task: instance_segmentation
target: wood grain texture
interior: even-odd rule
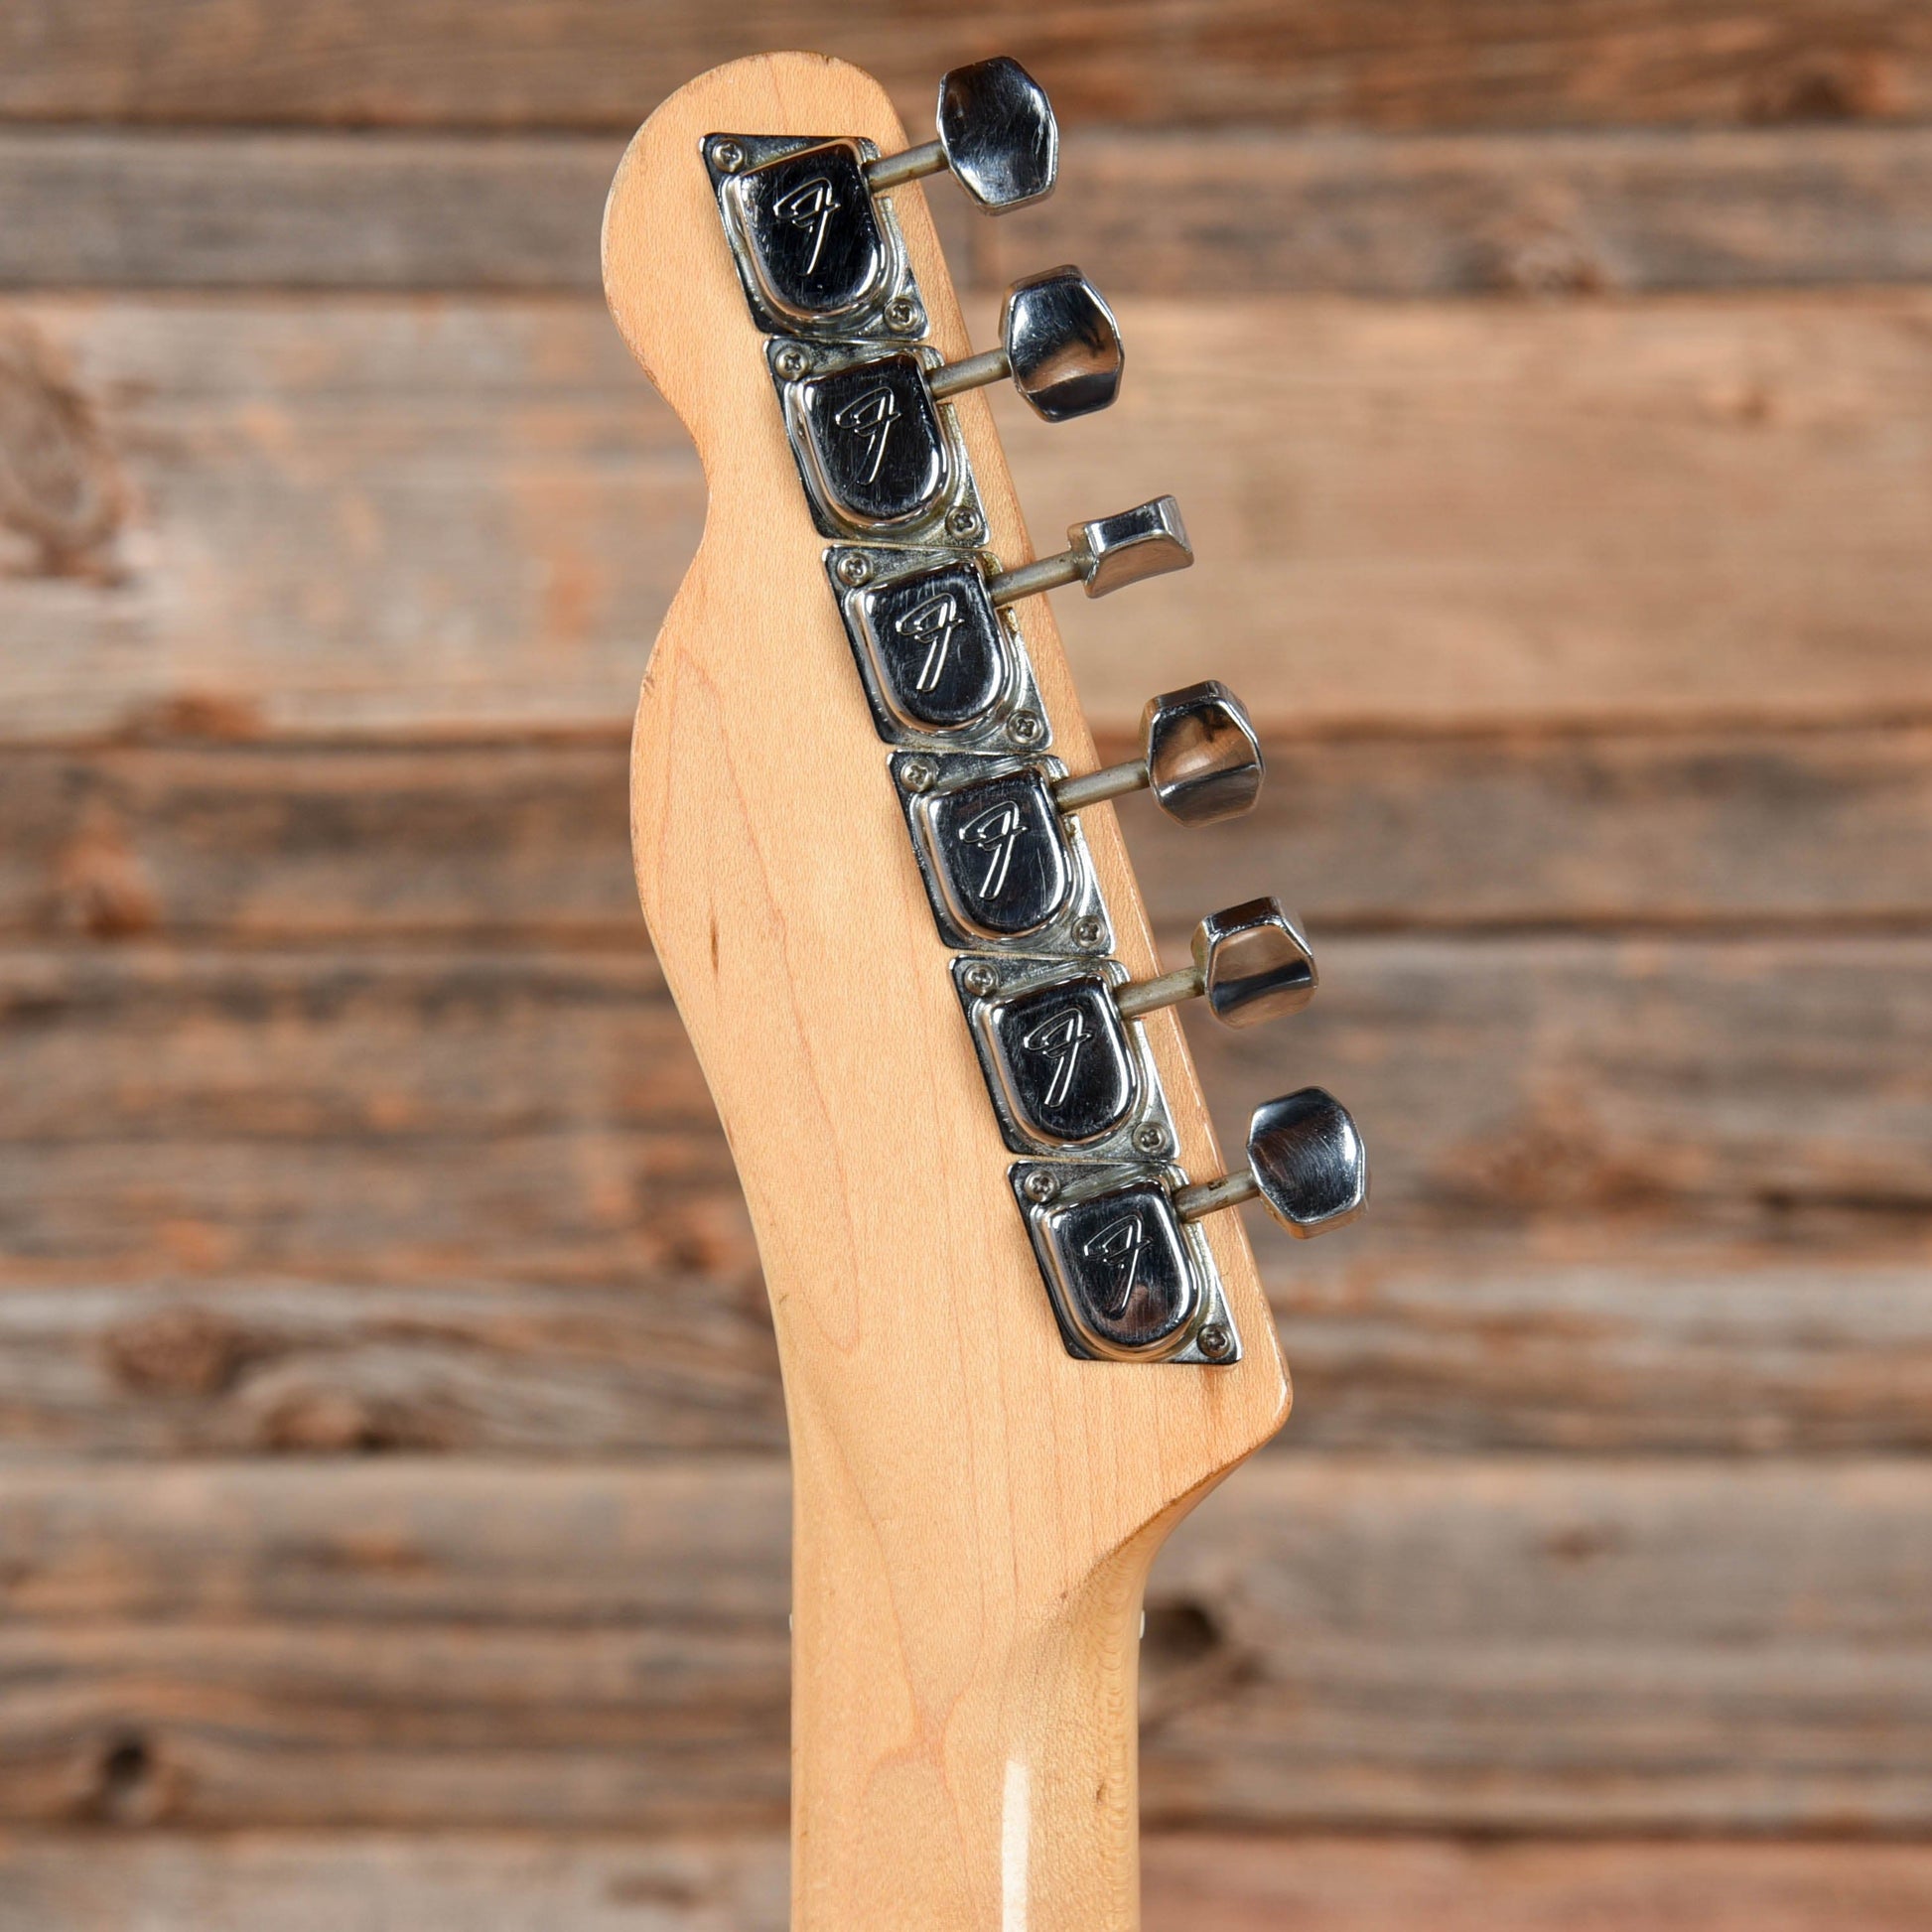
[[[0,1295],[0,1413],[11,1457],[338,1456],[390,1451],[478,1453],[507,1458],[653,1457],[781,1449],[785,1437],[774,1345],[736,1191],[687,1187],[664,1216],[683,1264],[603,1287],[507,1281],[400,1283],[196,1275],[169,1257],[160,1279],[103,1285],[83,1277]],[[1298,1372],[1299,1413],[1281,1448],[1451,1451],[1922,1453],[1932,1449],[1932,1364],[1924,1263],[1856,1249],[1807,1259],[1749,1242],[1699,1254],[1635,1233],[1595,1259],[1541,1259],[1524,1243],[1443,1235],[1435,1255],[1379,1255],[1372,1265],[1311,1272],[1291,1256],[1272,1260],[1263,1275]]]
[[[1081,130],[1068,139],[1060,186],[1045,204],[966,230],[978,280],[999,288],[1040,262],[1078,256],[1114,291],[1186,297],[1215,292],[1330,291],[1382,297],[1505,294],[1541,296],[1922,282],[1932,273],[1932,227],[1923,214],[1932,181],[1932,138],[1924,129],[1804,128],[1770,130],[1658,130],[1447,136],[1279,135],[1249,129],[1163,134]]]
[[[605,955],[211,953],[132,948],[12,954],[0,961],[0,1129],[7,1284],[276,1273],[318,1278],[601,1283],[666,1267],[730,1184],[725,1147],[652,962]],[[1926,938],[1618,939],[1497,936],[1337,940],[1324,947],[1322,996],[1292,1025],[1237,1035],[1190,1023],[1189,1034],[1223,1120],[1238,1130],[1254,1097],[1314,1078],[1346,1092],[1377,1149],[1378,1217],[1362,1240],[1293,1250],[1295,1273],[1308,1279],[1427,1255],[1576,1264],[1647,1251],[1712,1262],[1742,1248],[1820,1263],[1840,1254],[1922,1261],[1927,1221]],[[1256,1239],[1283,1266],[1288,1252],[1257,1218]]]
[[[648,959],[578,952],[410,948],[233,953],[140,945],[8,955],[0,979],[0,1135],[6,1293],[0,1296],[0,1415],[14,1449],[103,1454],[448,1448],[571,1455],[773,1447],[780,1438],[774,1358],[743,1203],[692,1059]],[[1232,1134],[1256,1096],[1316,1076],[1345,1092],[1376,1139],[1378,1212],[1354,1243],[1291,1250],[1258,1225],[1271,1300],[1305,1371],[1298,1441],[1354,1446],[1923,1449],[1932,1410],[1925,1312],[1925,939],[1425,936],[1326,941],[1316,926],[1326,984],[1310,1012],[1260,1036],[1195,1032],[1211,1104]]]
[[[1316,291],[1399,297],[1507,293],[1539,296],[1922,282],[1932,270],[1932,232],[1923,213],[1932,180],[1932,139],[1922,127],[1796,126],[1397,136],[1326,132],[1074,129],[1065,142],[1059,184],[1051,200],[997,222],[974,217],[963,197],[940,192],[928,199],[955,273],[996,288],[1049,260],[1086,261],[1114,296]],[[613,136],[249,132],[0,126],[0,287],[594,290],[600,283],[593,223],[618,151]]]
[[[792,1888],[796,1932],[1011,1927],[1019,1915],[1037,1932],[1131,1932],[1138,1925],[1133,1636],[1147,1567],[1173,1522],[1282,1424],[1287,1377],[1239,1217],[1222,1215],[1202,1229],[1242,1355],[1220,1368],[1075,1361],[1060,1337],[1008,1183],[1009,1168],[843,626],[699,149],[708,132],[749,126],[791,135],[850,128],[891,154],[906,144],[883,90],[860,70],[801,54],[735,64],[680,88],[637,133],[614,183],[604,228],[606,291],[622,336],[699,446],[710,494],[705,540],[657,636],[639,701],[630,767],[633,856],[646,921],[726,1128],[759,1240],[783,1368],[795,1488]],[[1017,561],[1034,553],[984,397],[950,404],[994,550]],[[1136,975],[1157,969],[1152,939],[1119,829],[1103,807],[1081,826],[1119,958]],[[1172,1114],[1176,1164],[1197,1176],[1223,1170],[1179,1028],[1163,1014],[1144,1030]],[[1077,771],[1095,755],[1049,612],[1027,616],[1029,658],[1057,753]],[[917,191],[895,202],[936,350],[955,361],[971,345]]]
[[[1795,1462],[1270,1456],[1216,1494],[1177,1533],[1153,1573],[1143,1675],[1144,1778],[1151,1820],[1301,1828],[1922,1834],[1932,1813],[1923,1594],[1932,1574],[1924,1461]],[[785,1801],[785,1470],[763,1458],[682,1470],[501,1467],[400,1459],[336,1468],[5,1471],[0,1486],[8,1543],[0,1810],[9,1821],[265,1825],[710,1830],[776,1823]]]
[[[1466,0],[1446,8],[1383,0],[1337,9],[1308,0],[1128,0],[1104,9],[996,0],[966,19],[905,0],[759,0],[728,10],[672,0],[641,9],[604,0],[328,0],[291,23],[256,0],[18,0],[9,23],[12,60],[0,72],[0,114],[37,118],[629,128],[644,106],[709,66],[785,44],[875,65],[908,122],[927,128],[936,76],[949,65],[1005,51],[1037,73],[1068,121],[1481,126],[1923,116],[1932,97],[1932,40],[1921,12],[1900,0],[1775,0],[1743,10],[1720,0]]]
[[[1131,731],[1147,693],[1207,673],[1226,676],[1271,726],[1871,721],[1932,712],[1924,530],[1932,520],[1932,298],[1912,293],[1496,307],[1281,298],[1120,304],[1133,363],[1119,408],[1053,436],[1010,396],[996,404],[1023,493],[1041,530],[1169,488],[1179,494],[1201,559],[1195,569],[1100,603],[1056,600],[1089,717],[1102,732]],[[199,719],[224,731],[621,727],[648,644],[699,534],[702,487],[688,446],[596,311],[578,300],[177,300],[24,302],[0,343],[1,445],[35,452],[0,490],[0,621],[14,646],[0,660],[3,732],[14,741]]]
[[[1185,927],[1202,910],[1275,889],[1322,933],[1502,927],[1906,926],[1932,917],[1932,729],[1307,738],[1270,734],[1260,807],[1204,841],[1145,810],[1128,827],[1139,877],[1157,926]],[[387,743],[172,742],[14,749],[0,764],[0,932],[16,940],[164,936],[204,943],[359,943],[431,938],[448,943],[633,946],[639,936],[624,826],[625,746],[614,733],[585,739]],[[1130,740],[1103,743],[1102,759],[1128,756]]]
[[[42,1932],[118,1932],[136,1915],[147,1932],[360,1932],[402,1923],[413,1932],[786,1932],[785,1847],[775,1838],[672,1840],[518,1833],[388,1835],[255,1833],[207,1840],[158,1833],[131,1840],[54,1833],[0,1838],[0,1922]],[[1154,1834],[1145,1844],[1149,1932],[1277,1932],[1285,1925],[1334,1932],[1920,1932],[1932,1907],[1932,1857],[1921,1846],[1641,1841],[1548,1845],[1454,1841]]]

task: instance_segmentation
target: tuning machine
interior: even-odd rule
[[[1229,1363],[1239,1357],[1238,1337],[1220,1296],[1214,1271],[1195,1223],[1208,1214],[1257,1195],[1289,1232],[1304,1238],[1344,1225],[1361,1212],[1367,1197],[1367,1163],[1360,1137],[1345,1109],[1322,1089],[1310,1087],[1263,1105],[1252,1116],[1244,1171],[1199,1185],[1177,1184],[1173,1171],[1018,1163],[1009,1174],[1070,1353],[1090,1357]]]
[[[770,367],[782,398],[790,441],[815,502],[831,531],[863,535],[896,532],[940,515],[964,472],[963,454],[939,405],[963,392],[1009,377],[1037,414],[1055,423],[1106,408],[1117,396],[1125,356],[1113,312],[1078,269],[1068,265],[1014,283],[1005,300],[1001,346],[945,364],[930,347],[829,346],[784,338],[768,345]],[[967,528],[949,534],[979,535],[977,516]],[[955,502],[954,514],[972,512]]]
[[[1069,776],[1057,760],[1043,758],[1020,763],[971,757],[900,753],[892,760],[935,910],[950,944],[1041,938],[1047,928],[1066,918],[1076,893],[1085,891],[1091,872],[1077,846],[1072,820],[1085,808],[1135,789],[1149,788],[1162,808],[1183,824],[1207,824],[1248,811],[1258,793],[1263,768],[1259,742],[1239,700],[1224,685],[1209,681],[1150,700],[1143,718],[1143,757],[1082,776]],[[1107,951],[1106,920],[1082,912],[1069,929],[1078,950]]]
[[[871,142],[848,137],[791,138],[720,133],[706,137],[703,153],[746,290],[762,323],[788,333],[858,335],[878,331],[913,339],[925,323],[888,201],[893,189],[948,168],[974,204],[992,214],[1027,206],[1051,193],[1057,175],[1057,126],[1045,94],[1018,63],[1003,56],[950,70],[940,81],[934,140],[883,158]]]
[[[1009,1147],[1025,1154],[1076,1150],[1128,1159],[1166,1159],[1173,1152],[1174,1138],[1147,1063],[1145,1041],[1132,1023],[1156,1011],[1198,997],[1223,1024],[1241,1028],[1298,1011],[1311,999],[1317,983],[1313,957],[1298,924],[1274,899],[1264,897],[1208,916],[1194,931],[1192,966],[1154,978],[1132,982],[1116,960],[1085,966],[1019,956],[965,956],[954,960],[953,976]]]
[[[1092,598],[1193,562],[1176,502],[1171,496],[1070,527],[1067,551],[1003,572],[981,554],[872,546],[835,547],[825,558],[882,736],[890,741],[940,734],[966,744],[996,731],[1015,750],[1044,750],[1047,741],[1044,717],[1025,657],[1001,611],[1029,597],[1077,580]]]

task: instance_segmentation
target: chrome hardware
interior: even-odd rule
[[[1002,313],[1002,345],[934,370],[930,378],[931,393],[938,400],[1009,377],[1035,412],[1048,422],[1062,422],[1109,406],[1118,396],[1125,354],[1117,324],[1108,305],[1076,267],[1064,265],[1017,282],[1009,289]]]
[[[1198,1231],[1173,1213],[1170,1171],[1159,1167],[1044,1165],[1020,1163],[1009,1175],[1044,1278],[1063,1341],[1075,1357],[1219,1365],[1239,1360],[1241,1350],[1210,1252]]]
[[[876,328],[913,338],[924,330],[924,316],[890,207],[875,203],[866,174],[878,152],[871,142],[840,137],[784,137],[717,134],[704,142],[704,156],[745,291],[759,326],[777,332],[858,334]]]
[[[937,923],[948,945],[969,949],[1024,941],[1030,953],[1088,953],[1103,956],[1112,948],[1111,927],[1079,833],[1054,808],[1051,787],[1063,768],[1051,758],[1025,760],[937,751],[894,756],[892,766]]]
[[[998,607],[1079,581],[1089,599],[1104,596],[1135,582],[1189,567],[1194,559],[1174,496],[1167,495],[1123,512],[1068,527],[1069,549],[992,577],[988,588],[992,602]]]
[[[828,551],[827,564],[881,737],[893,744],[940,735],[960,744],[1042,752],[1050,742],[1042,705],[1013,620],[996,610],[987,596],[985,575],[977,557],[944,550],[869,546]]]
[[[1005,742],[1022,751],[1045,749],[1046,726],[1019,636],[999,611],[1022,599],[1076,580],[1094,597],[1192,561],[1175,500],[1168,497],[1070,528],[1071,549],[1004,573],[987,575],[986,560],[933,549],[847,548],[828,553],[827,563],[882,736],[890,741],[938,733],[969,744],[1004,727]]]
[[[909,349],[814,362],[798,344],[786,342],[771,348],[771,365],[783,400],[793,448],[815,499],[837,528],[865,531],[902,527],[928,518],[943,502],[964,460],[933,404],[921,351]]]
[[[1304,1007],[1315,989],[1314,965],[1304,936],[1274,899],[1259,899],[1210,916],[1195,930],[1192,968],[1133,983],[1117,961],[1082,967],[1035,960],[969,956],[954,960],[954,978],[1008,1144],[1018,1152],[1096,1151],[1136,1121],[1146,1091],[1159,1092],[1141,1034],[1129,1024],[1182,1000],[1204,996],[1215,1015],[1232,1026],[1245,1026]],[[1120,1153],[1157,1158],[1173,1151],[1172,1129],[1163,1103],[1137,1125]]]
[[[1242,1028],[1298,1012],[1310,1003],[1318,987],[1318,975],[1309,941],[1296,920],[1272,897],[1261,897],[1209,915],[1198,924],[1192,938],[1192,966],[1121,988],[1115,1000],[1122,1015],[1129,1020],[1202,996],[1214,1017],[1230,1027]]]
[[[939,85],[935,140],[867,164],[866,179],[873,192],[881,193],[949,168],[965,192],[986,211],[997,214],[1041,200],[1051,192],[1057,176],[1057,125],[1045,93],[1015,60],[998,57],[947,71]]]
[[[1055,802],[1063,812],[1076,812],[1094,804],[1141,789],[1152,789],[1157,803],[1178,822],[1194,826],[1213,823],[1243,814],[1255,804],[1265,768],[1259,739],[1241,701],[1221,682],[1209,680],[1149,700],[1142,719],[1144,757],[1056,784]]]
[[[1277,1221],[1297,1238],[1307,1238],[1346,1225],[1360,1215],[1368,1200],[1367,1157],[1357,1129],[1345,1109],[1322,1089],[1310,1087],[1261,1105],[1252,1116],[1247,1142],[1248,1168],[1211,1181],[1182,1187],[1173,1198],[1179,1219],[1190,1222],[1248,1199],[1260,1198]]]
[[[1161,1160],[1173,1153],[1173,1127],[1144,1035],[1126,1024],[1119,1003],[1128,975],[1117,960],[1097,960],[1092,964],[1021,954],[980,954],[954,959],[953,979],[1008,1147],[1022,1154],[1053,1155],[1068,1152],[1117,1161]]]
[[[1009,1144],[1021,1152],[1050,1151],[1057,1146],[1089,1147],[1118,1132],[1136,1113],[1143,1089],[1140,1055],[1115,1008],[1114,966],[1014,978],[975,998],[975,969],[994,962],[955,961],[954,972]]]

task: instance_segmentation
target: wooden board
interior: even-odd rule
[[[0,1197],[9,1252],[0,1304],[0,1413],[15,1444],[100,1454],[413,1447],[571,1454],[774,1446],[779,1427],[770,1340],[742,1202],[692,1061],[642,952],[376,950],[222,952],[144,946],[10,954],[0,964]],[[1367,1445],[1904,1449],[1927,1446],[1932,1370],[1924,1329],[1927,941],[1920,937],[1569,938],[1498,935],[1324,942],[1324,992],[1297,1022],[1245,1037],[1193,1028],[1218,1121],[1232,1140],[1256,1097],[1318,1077],[1358,1108],[1377,1166],[1377,1213],[1354,1244],[1292,1247],[1251,1216],[1284,1331],[1305,1369],[1295,1441]]]
[[[1406,297],[1502,292],[1543,296],[1924,281],[1932,265],[1932,136],[1922,127],[1799,126],[1394,136],[1271,130],[1072,130],[1052,199],[1001,221],[974,218],[964,198],[940,188],[929,197],[955,276],[994,287],[1060,258],[1084,261],[1113,296],[1320,291]],[[613,137],[0,128],[0,287],[596,290],[596,219],[620,147]]]
[[[648,958],[483,955],[203,954],[131,949],[13,955],[0,962],[0,999],[10,1020],[0,1100],[11,1282],[149,1270],[170,1254],[194,1272],[506,1274],[595,1281],[664,1253],[653,1211],[729,1174],[703,1091]],[[1379,1218],[1346,1265],[1298,1248],[1296,1268],[1370,1268],[1382,1254],[1438,1252],[1448,1234],[1482,1246],[1536,1240],[1539,1259],[1611,1257],[1633,1241],[1864,1247],[1918,1259],[1926,1231],[1928,941],[1877,937],[1835,945],[1827,940],[1357,939],[1328,946],[1323,994],[1295,1024],[1241,1035],[1189,1028],[1218,1112],[1233,1126],[1255,1099],[1312,1077],[1346,1090],[1375,1152]]]
[[[1333,291],[1388,297],[1487,294],[1594,296],[1652,291],[1924,281],[1932,270],[1932,226],[1924,212],[1932,176],[1932,140],[1924,129],[1803,128],[1773,130],[1669,130],[1393,137],[1191,130],[1173,133],[1080,131],[1068,139],[1060,189],[1039,207],[965,230],[980,281],[999,288],[1041,261],[1078,258],[1112,290],[1185,297],[1213,292]]]
[[[1267,887],[1280,893],[1321,933],[1522,927],[1905,926],[1932,914],[1932,729],[1309,738],[1270,734],[1267,782],[1258,811],[1202,837],[1129,806],[1136,869],[1157,922],[1171,929]],[[210,942],[352,942],[425,938],[489,945],[590,944],[635,947],[640,935],[625,838],[623,740],[606,733],[586,739],[400,743],[178,742],[14,749],[0,764],[0,932],[15,940],[157,935]],[[1131,742],[1116,738],[1102,757],[1127,756]]]
[[[1484,308],[1285,298],[1121,304],[1132,365],[1119,409],[1050,431],[1009,396],[997,403],[1022,492],[1038,531],[1169,488],[1179,493],[1201,559],[1194,570],[1099,603],[1057,598],[1087,711],[1102,731],[1129,731],[1148,692],[1211,672],[1241,688],[1266,722],[1301,728],[1569,721],[1871,721],[1932,711],[1932,585],[1922,554],[1932,510],[1932,296],[1905,293]],[[0,410],[38,454],[0,495],[0,620],[13,646],[0,661],[0,716],[15,741],[197,718],[226,731],[619,726],[627,716],[648,641],[699,537],[699,478],[683,437],[631,368],[601,311],[579,300],[131,300],[27,302],[0,343]]]
[[[211,1839],[153,1833],[131,1840],[47,1832],[0,1839],[0,1912],[39,1932],[107,1932],[138,1917],[144,1932],[330,1932],[402,1923],[413,1932],[786,1932],[785,1846],[773,1837],[680,1840],[491,1833],[396,1836],[252,1833]],[[1921,1932],[1932,1907],[1932,1855],[1920,1846],[1640,1841],[1550,1845],[1440,1840],[1187,1835],[1154,1836],[1144,1842],[1147,1932],[1278,1932],[1285,1925],[1330,1932],[1401,1932],[1424,1922],[1435,1932],[1555,1932],[1639,1926],[1653,1932]]]
[[[1155,1820],[1350,1828],[1922,1832],[1932,1817],[1923,1591],[1932,1573],[1932,1477],[1922,1464],[1350,1457],[1273,1456],[1209,1499],[1156,1566],[1143,1667],[1144,1788]],[[689,1830],[777,1821],[784,1797],[786,1473],[777,1460],[721,1461],[704,1470],[529,1469],[391,1459],[331,1469],[9,1470],[0,1479],[10,1561],[0,1667],[14,1688],[0,1709],[0,1812],[13,1821],[612,1828]]]
[[[597,0],[485,0],[454,10],[440,0],[329,0],[294,19],[208,0],[16,0],[9,65],[0,71],[0,114],[55,119],[632,127],[660,98],[705,68],[785,45],[839,56],[877,70],[910,123],[928,125],[937,74],[957,62],[1006,51],[1034,69],[1068,121],[1329,123],[1406,127],[1922,116],[1932,100],[1932,38],[1921,10],[1894,0],[1777,0],[1742,12],[1718,0],[1628,0],[1551,8],[1534,0],[1481,0],[1420,12],[1402,0],[1375,0],[1339,11],[1316,0],[1132,0],[1103,9],[998,0],[963,20],[900,1],[760,0],[731,9],[667,0],[643,9]]]

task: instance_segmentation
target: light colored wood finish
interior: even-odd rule
[[[632,745],[632,825],[639,892],[663,966],[710,1081],[757,1228],[776,1323],[796,1476],[792,1794],[794,1932],[1126,1932],[1137,1923],[1134,1651],[1143,1578],[1168,1527],[1286,1417],[1287,1381],[1238,1216],[1207,1224],[1246,1359],[1224,1370],[1074,1362],[1061,1342],[1005,1178],[1008,1163],[969,1043],[796,474],[697,147],[711,130],[862,133],[890,154],[907,143],[883,91],[860,71],[807,55],[736,63],[682,87],[637,134],[614,185],[605,224],[606,289],[623,336],[698,443],[711,492],[705,540],[651,652]],[[1033,554],[984,398],[956,405],[996,552],[1015,561]],[[1085,826],[1124,961],[1136,977],[1159,969],[1136,886],[1112,814],[1086,814]],[[1048,613],[1035,610],[1024,623],[1056,750],[1077,772],[1096,759]],[[1182,1039],[1170,1014],[1148,1033],[1174,1109],[1181,1165],[1198,1177],[1222,1168]],[[895,199],[937,346],[951,360],[971,351],[944,262],[917,192]]]
[[[1884,721],[1932,715],[1932,581],[1923,564],[1932,497],[1932,294],[1900,291],[1556,304],[1369,303],[1308,296],[1120,301],[1131,365],[1118,407],[1063,431],[1038,426],[1010,390],[990,402],[1040,531],[1168,489],[1179,494],[1201,562],[1193,571],[1094,603],[1061,592],[1054,601],[1095,728],[1129,732],[1149,691],[1223,674],[1269,726],[1316,731],[1654,721],[1664,725]],[[686,437],[634,370],[603,312],[582,299],[41,298],[8,307],[0,333],[0,415],[37,449],[0,498],[0,743],[169,722],[233,733],[623,727],[652,632],[700,535],[704,489]],[[26,535],[29,522],[65,537],[65,562]],[[996,305],[974,298],[982,341]]]

